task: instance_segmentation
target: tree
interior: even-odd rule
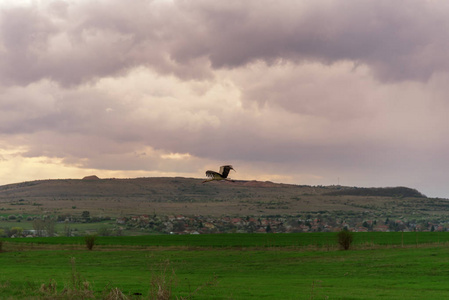
[[[337,238],[338,242],[342,249],[347,250],[349,249],[353,241],[353,233],[347,230],[342,230],[337,234]]]
[[[83,220],[84,219],[87,223],[89,221],[90,217],[90,212],[88,211],[83,211],[81,216]]]
[[[87,246],[88,250],[92,250],[95,244],[96,236],[97,235],[86,235],[85,238],[86,248]]]
[[[22,232],[23,232],[23,228],[19,227],[12,227],[9,232],[8,236],[10,237],[14,235],[17,236],[21,236]]]
[[[44,221],[44,227],[46,231],[47,235],[47,236],[51,237],[54,236],[55,232],[55,220],[52,220],[54,219],[47,217]]]
[[[38,237],[42,237],[44,232],[45,224],[44,226],[44,221],[41,219],[35,219],[33,222],[33,228],[35,231],[35,232]]]
[[[46,219],[35,219],[33,222],[33,228],[35,231],[37,236],[41,237],[46,236],[54,236],[55,230],[55,220],[49,217],[44,218]]]
[[[104,226],[104,227],[99,228],[97,232],[99,236],[111,236],[112,234],[111,230],[107,227]]]
[[[65,236],[70,237],[72,236],[72,230],[70,226],[67,222],[65,222],[64,227],[64,232]]]
[[[179,220],[173,224],[173,231],[177,232],[181,232],[185,230],[186,229],[185,224],[182,220]]]
[[[270,224],[268,224],[266,228],[266,233],[268,233],[272,232],[272,230]]]

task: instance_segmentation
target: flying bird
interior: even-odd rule
[[[232,166],[233,165],[225,165],[220,167],[220,171],[218,172],[212,171],[210,170],[206,171],[206,176],[210,178],[211,179],[204,180],[203,183],[216,180],[224,180],[233,181],[228,178],[227,178],[230,171],[230,170],[234,170],[235,171]]]

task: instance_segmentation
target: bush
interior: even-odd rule
[[[111,236],[112,234],[111,230],[109,228],[105,227],[102,227],[98,229],[97,232],[99,236]]]
[[[14,236],[19,237],[22,235],[23,229],[22,227],[14,227],[10,228],[8,235],[10,237],[14,235]]]
[[[167,300],[172,298],[172,290],[175,285],[176,287],[176,279],[175,271],[170,267],[170,263],[168,260],[163,263],[161,263],[159,272],[152,274],[150,282],[151,286],[150,293],[150,299]]]
[[[180,297],[173,295],[173,290],[177,285],[177,278],[174,269],[172,269],[168,260],[155,267],[155,272],[151,272],[150,287],[148,299],[166,300],[173,299],[193,299],[196,294],[206,288],[216,285],[217,281],[216,275],[213,278],[189,293],[186,297]],[[42,284],[37,292],[41,295],[38,299],[92,299],[96,299],[95,295],[90,283],[76,270],[75,258],[71,257],[72,271],[69,281],[64,286],[63,291],[58,291],[57,282],[51,278],[48,284]],[[130,296],[125,295],[118,287],[111,288],[108,284],[103,290],[101,298],[98,299],[113,300],[144,299],[141,293],[137,292]]]
[[[95,299],[94,294],[89,282],[81,277],[80,273],[76,271],[75,260],[74,256],[71,258],[72,270],[71,277],[69,282],[65,285],[64,289],[60,292],[58,292],[56,280],[51,279],[48,284],[42,284],[39,290],[40,295],[42,296],[38,299]],[[108,299],[127,299],[125,298],[105,298]]]
[[[353,241],[353,233],[347,230],[341,230],[337,235],[338,244],[340,245],[342,249],[347,250],[349,249]]]
[[[92,250],[95,244],[96,235],[89,235],[85,236],[85,241],[86,245],[89,250]]]

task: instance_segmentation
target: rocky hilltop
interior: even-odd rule
[[[87,210],[94,214],[108,215],[112,217],[154,213],[167,215],[173,214],[217,216],[239,216],[298,215],[306,213],[329,212],[343,212],[347,214],[370,213],[382,213],[396,216],[441,215],[449,213],[449,201],[445,199],[428,198],[414,189],[404,187],[384,188],[360,188],[337,186],[318,186],[296,185],[256,181],[214,182],[202,183],[202,179],[174,177],[166,178],[101,179],[94,175],[79,179],[40,180],[0,186],[0,209],[8,213],[35,214],[59,214],[64,213],[77,214]]]

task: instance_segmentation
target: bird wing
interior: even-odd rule
[[[218,177],[222,177],[221,174],[218,173],[214,171],[209,170],[207,171],[206,172],[206,176],[209,177],[214,178]]]
[[[231,169],[233,169],[232,165],[225,165],[220,167],[220,173],[223,178],[227,178],[228,175]]]

